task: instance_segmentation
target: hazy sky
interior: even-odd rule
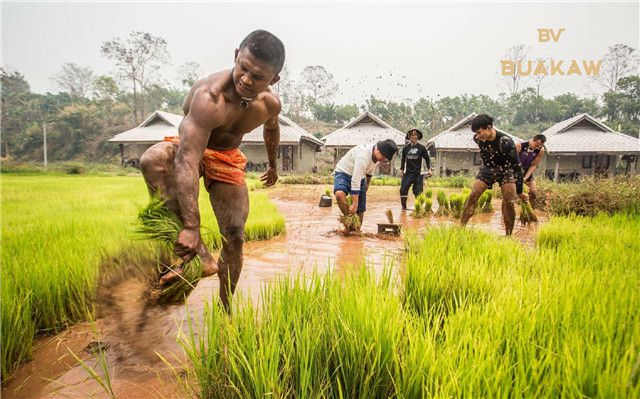
[[[639,49],[639,2],[615,3],[341,3],[179,3],[14,3],[4,1],[2,5],[2,66],[23,73],[35,92],[59,91],[50,78],[66,61],[89,66],[99,75],[116,71],[114,65],[99,54],[100,43],[117,37],[125,38],[132,29],[144,31],[166,38],[173,62],[163,70],[163,76],[178,87],[177,68],[185,62],[197,61],[207,73],[231,67],[234,50],[245,35],[256,28],[266,29],[279,36],[286,46],[288,68],[295,79],[306,65],[322,65],[333,74],[341,89],[334,98],[337,103],[360,102],[371,94],[384,99],[397,100],[464,94],[487,94],[493,96],[504,90],[500,73],[500,61],[508,48],[517,44],[530,45],[530,59],[541,57],[565,62],[601,59],[611,44],[623,43]],[[540,92],[547,96],[568,92],[589,96],[600,91],[588,77],[547,77]],[[558,43],[538,43],[537,27],[566,28]]]

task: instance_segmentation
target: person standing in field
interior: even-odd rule
[[[405,139],[410,142],[403,147],[401,159],[401,171],[402,177],[400,191],[401,206],[403,210],[407,210],[407,198],[410,187],[413,187],[413,194],[416,197],[423,192],[424,180],[424,176],[422,173],[422,160],[426,161],[427,173],[427,177],[432,174],[430,158],[427,149],[417,141],[422,139],[423,135],[421,131],[417,129],[412,129],[408,131]]]
[[[545,153],[544,144],[546,141],[546,137],[542,134],[537,134],[530,140],[523,142],[516,143],[516,147],[524,173],[523,181],[527,186],[529,190],[528,194],[531,205],[534,209],[537,205],[537,189],[533,175],[536,170],[538,165]]]
[[[280,98],[269,87],[277,82],[285,60],[285,46],[275,35],[263,30],[257,30],[246,36],[235,51],[233,68],[215,73],[197,82],[191,88],[183,104],[184,118],[179,127],[179,137],[168,137],[148,149],[141,157],[141,169],[151,195],[161,195],[167,202],[167,206],[181,218],[184,228],[179,234],[175,246],[175,253],[185,261],[199,255],[204,267],[203,277],[218,273],[220,281],[220,298],[227,311],[243,265],[244,228],[249,209],[248,191],[245,181],[245,168],[247,160],[239,148],[243,135],[262,125],[269,166],[261,179],[266,186],[272,186],[278,179],[276,168],[277,152],[280,138],[279,115],[281,108]],[[202,177],[223,238],[220,258],[216,263],[202,240],[200,230],[201,223],[198,202],[200,177]],[[182,271],[179,267],[161,277],[160,284],[167,284],[177,279]]]
[[[397,144],[391,139],[387,139],[376,143],[362,144],[351,148],[337,163],[334,172],[334,194],[336,197],[337,203],[343,215],[356,214],[360,220],[360,226],[362,223],[366,207],[366,193],[368,189],[371,178],[376,167],[382,161],[391,161],[394,155],[398,150]],[[347,201],[347,197],[350,193],[352,202],[350,206]]]
[[[508,135],[496,131],[493,125],[493,118],[485,114],[476,116],[472,121],[471,129],[474,133],[474,140],[479,146],[482,161],[482,165],[471,188],[471,192],[464,207],[461,219],[461,225],[465,226],[470,218],[474,214],[478,199],[485,190],[492,187],[493,183],[498,183],[502,193],[502,213],[507,237],[512,234],[516,216],[514,203],[516,199],[516,194],[524,201],[528,201],[528,196],[523,191],[523,178],[522,169],[514,141]]]

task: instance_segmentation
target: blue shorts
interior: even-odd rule
[[[336,172],[334,178],[334,188],[333,190],[334,194],[338,191],[342,191],[346,194],[351,194],[351,175],[341,172]],[[367,189],[366,184],[366,178],[363,178],[360,185],[361,189],[359,193],[358,204],[357,212],[364,212],[366,209],[366,193]]]

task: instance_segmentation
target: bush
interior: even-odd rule
[[[542,193],[546,193],[546,206],[552,215],[576,215],[593,216],[602,212],[612,214],[619,212],[634,214],[640,213],[640,175],[631,177],[618,177],[603,179],[583,178],[576,182],[566,183],[555,183],[549,180],[541,180],[538,184],[539,197],[544,198]]]

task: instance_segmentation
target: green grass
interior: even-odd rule
[[[457,188],[470,187],[472,182],[473,182],[473,178],[462,175],[453,175],[455,176],[443,177],[432,177],[428,179],[428,186],[433,187],[440,187]]]
[[[36,176],[2,175],[2,378],[4,379],[15,366],[30,355],[33,334],[55,332],[71,324],[85,319],[87,312],[93,310],[93,298],[99,264],[102,258],[130,246],[137,213],[149,200],[144,182],[140,176],[109,177],[40,175]],[[267,239],[284,231],[284,219],[263,192],[250,192],[250,216],[245,229],[246,240]],[[221,239],[205,190],[201,188],[200,203],[203,227],[203,239],[211,246],[220,247]]]
[[[398,177],[379,175],[381,176],[376,176],[372,177],[371,181],[371,185],[374,186],[400,186],[401,184],[401,179]]]
[[[398,285],[389,262],[378,278],[364,264],[347,274],[291,278],[264,288],[262,302],[257,308],[248,301],[236,301],[232,320],[216,305],[207,307],[202,324],[194,325],[182,340],[192,367],[188,369],[188,380],[201,397],[417,398],[430,397],[640,397],[639,371],[636,365],[640,358],[640,245],[637,239],[640,218],[622,215],[602,216],[595,218],[556,218],[540,229],[535,250],[515,241],[468,228],[442,227],[427,230],[425,236],[407,236],[405,267]]]

